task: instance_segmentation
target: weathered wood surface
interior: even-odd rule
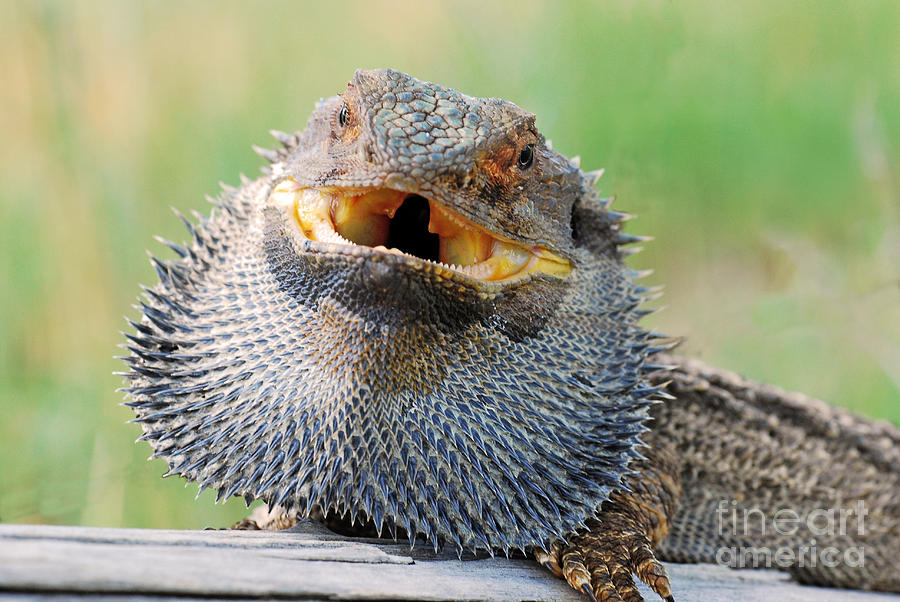
[[[17,525],[0,525],[0,597],[19,600],[76,598],[112,600],[187,599],[324,599],[459,600],[585,600],[533,562],[522,559],[459,559],[453,554],[434,554],[422,549],[376,540],[352,540],[310,525],[282,532],[226,531],[175,531]],[[712,565],[669,565],[678,600],[739,600],[743,602],[783,600],[826,602],[844,600],[866,602],[900,599],[895,596],[804,587],[789,582],[783,574],[771,571],[735,571]],[[644,587],[646,600],[659,599]]]

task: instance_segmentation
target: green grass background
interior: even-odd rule
[[[0,513],[2,521],[146,527],[221,527],[245,514],[241,501],[218,506],[176,478],[162,480],[163,461],[145,462],[150,447],[132,443],[140,431],[119,401],[116,352],[140,282],[155,282],[144,249],[162,252],[151,235],[183,240],[185,233],[168,206],[208,211],[203,196],[259,168],[250,143],[271,145],[268,129],[301,129],[316,99],[342,90],[355,68],[389,66],[478,95],[505,97],[538,114],[538,126],[565,154],[580,154],[586,168],[606,167],[602,188],[618,196],[616,207],[639,215],[629,231],[656,236],[632,264],[657,268],[652,283],[666,283],[665,310],[650,320],[656,329],[688,337],[683,352],[878,417],[900,422],[900,4],[895,0],[856,2],[505,2],[268,2],[8,2],[0,5]]]

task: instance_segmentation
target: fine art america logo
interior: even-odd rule
[[[756,508],[742,506],[737,500],[722,500],[716,510],[716,525],[720,539],[732,543],[716,550],[716,563],[734,568],[801,568],[821,566],[832,568],[839,566],[863,568],[865,561],[864,546],[858,544],[865,532],[865,518],[868,512],[862,499],[851,507],[818,508],[802,513],[790,508],[777,508],[766,511]],[[765,541],[770,545],[760,545]]]

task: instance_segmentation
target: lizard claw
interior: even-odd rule
[[[634,574],[667,602],[674,602],[668,577],[664,567],[653,555],[648,538],[644,535],[631,531],[621,532],[616,534],[592,531],[572,537],[567,545],[558,541],[552,546],[550,552],[536,552],[537,560],[557,576],[562,576],[575,589],[583,592],[592,600],[602,602],[642,602],[643,598],[638,590],[633,577]]]
[[[230,527],[231,530],[281,530],[289,528],[293,526],[298,522],[296,515],[285,512],[281,507],[275,506],[271,508],[265,504],[254,509],[249,516]]]
[[[562,578],[564,575],[562,567],[559,563],[563,546],[563,541],[556,540],[551,546],[549,553],[537,548],[534,552],[536,560],[557,577]]]
[[[250,518],[245,518],[231,526],[228,530],[262,530],[258,523]]]

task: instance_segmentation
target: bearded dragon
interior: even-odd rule
[[[128,344],[127,396],[155,456],[165,458],[172,473],[217,490],[219,498],[261,499],[280,513],[279,526],[305,516],[340,517],[433,546],[504,554],[524,550],[589,597],[602,600],[640,600],[634,575],[668,601],[674,597],[662,560],[740,565],[748,558],[787,570],[803,583],[900,592],[900,431],[682,357],[664,355],[672,341],[640,327],[649,290],[623,261],[639,237],[623,232],[626,218],[594,189],[599,176],[550,148],[531,114],[502,99],[473,97],[390,70],[358,71],[343,93],[320,101],[302,133],[275,133],[283,148],[257,151],[270,162],[260,178],[223,190],[211,215],[185,221],[193,240],[185,246],[165,241],[179,257],[152,260],[160,282],[145,290]]]

